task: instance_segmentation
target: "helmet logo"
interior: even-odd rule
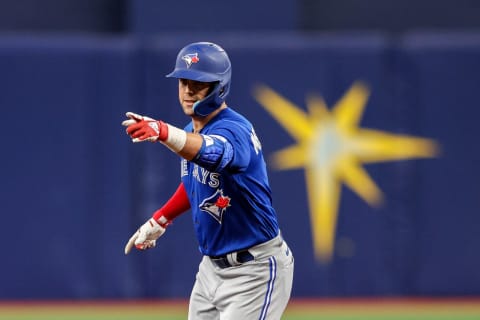
[[[185,55],[181,58],[186,64],[188,69],[193,63],[197,63],[200,60],[198,56],[198,53],[193,53],[195,54],[189,54]]]

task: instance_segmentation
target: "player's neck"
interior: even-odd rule
[[[192,117],[193,131],[195,133],[199,133],[208,122],[224,109],[228,108],[227,107],[226,103],[224,102],[221,106],[207,116],[205,117],[197,117],[199,116]]]

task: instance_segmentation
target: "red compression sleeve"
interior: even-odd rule
[[[170,199],[159,209],[153,214],[153,218],[157,221],[163,216],[169,221],[171,221],[186,211],[190,208],[190,203],[183,183],[180,183],[177,189]]]

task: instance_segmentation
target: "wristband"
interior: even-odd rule
[[[171,125],[167,124],[168,130],[168,134],[166,140],[162,142],[173,151],[178,152],[182,150],[186,143],[187,137],[187,133],[183,130]]]

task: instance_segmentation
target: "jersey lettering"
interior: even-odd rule
[[[210,172],[204,168],[197,166],[199,165],[194,165],[194,167],[192,173],[193,177],[199,182],[202,184],[206,184],[206,181],[208,176]]]
[[[193,164],[192,176],[194,177],[196,181],[202,184],[207,185],[213,188],[218,188],[220,184],[220,174],[218,173],[213,173],[204,168],[201,167],[195,164]],[[188,171],[187,173],[184,175],[188,175]]]
[[[200,181],[198,177],[199,173],[198,175],[198,166],[196,165],[195,164],[192,171],[192,175],[195,179],[196,178],[197,181]]]
[[[209,175],[210,172],[204,168],[200,168],[201,170],[200,169],[201,175],[201,181],[199,180],[202,184],[206,184],[206,180]]]
[[[260,141],[257,136],[254,129],[252,127],[252,130],[250,134],[251,140],[255,150],[257,156],[262,148]]]
[[[188,170],[187,161],[186,159],[182,159],[181,164],[181,177],[189,175],[188,174]]]
[[[208,184],[209,186],[213,188],[217,188],[219,187],[220,183],[219,179],[220,175],[219,173],[210,173],[210,178]]]

